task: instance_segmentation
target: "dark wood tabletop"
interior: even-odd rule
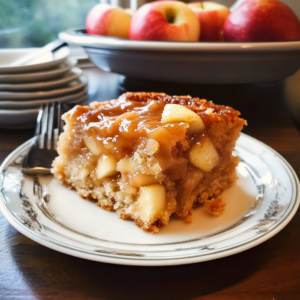
[[[298,212],[290,223],[274,237],[260,245],[241,253],[217,260],[187,265],[167,267],[137,267],[114,265],[89,261],[66,255],[47,248],[27,238],[14,229],[0,213],[0,300],[25,299],[148,299],[194,299],[217,300],[237,299],[258,300],[300,300],[300,212]],[[299,132],[300,110],[300,72],[283,82],[245,85],[187,85],[136,80],[102,72],[94,68],[85,69],[90,81],[89,90],[92,100],[106,100],[114,98],[124,91],[158,91],[176,95],[187,94],[211,100],[218,104],[226,104],[240,111],[249,124],[244,130],[244,132],[262,141],[280,153],[291,165],[300,177],[300,136]],[[12,150],[33,136],[33,129],[18,130],[0,129],[0,164]]]

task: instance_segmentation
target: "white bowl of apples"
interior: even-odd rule
[[[188,4],[178,1],[158,1],[145,4],[135,12],[124,10],[120,8],[107,5],[98,5],[91,10],[86,21],[86,30],[69,30],[59,34],[60,39],[70,44],[83,46],[85,50],[94,64],[105,71],[117,73],[134,78],[172,82],[211,84],[231,84],[265,82],[281,80],[295,73],[300,67],[300,22],[294,13],[288,6],[277,0],[246,0],[232,12],[225,6],[211,2],[197,2]]]

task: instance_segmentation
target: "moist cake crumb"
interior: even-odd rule
[[[224,212],[226,204],[222,199],[221,197],[217,197],[219,198],[214,198],[210,200],[206,200],[204,204],[204,205],[208,212],[216,216],[219,216]]]

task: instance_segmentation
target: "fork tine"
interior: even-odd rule
[[[45,104],[44,113],[42,119],[42,127],[40,137],[41,142],[40,145],[40,149],[48,148],[47,147],[47,140],[46,138],[48,122],[49,114],[49,104]]]
[[[62,104],[59,102],[57,103],[58,107],[57,111],[58,113],[58,117],[57,115],[58,119],[57,118],[58,122],[57,120],[58,127],[58,133],[59,135],[62,131],[62,122],[61,118],[62,112]]]
[[[35,135],[33,136],[38,136],[40,135],[41,127],[41,123],[42,117],[44,110],[44,104],[40,109],[38,115],[36,125]]]
[[[55,101],[54,106],[54,120],[56,121],[54,126],[53,133],[53,149],[56,150],[57,150],[57,145],[59,134],[60,121],[61,113],[61,106],[60,102]]]
[[[52,138],[53,134],[54,118],[54,105],[52,102],[49,106],[48,124],[47,133],[47,149],[52,149]]]
[[[45,114],[46,105],[44,104],[43,104],[40,110],[41,114],[41,116],[40,114],[41,118],[38,126],[36,129],[37,134],[38,132],[38,148],[42,148],[43,146],[42,132],[44,120]]]
[[[59,132],[62,128],[61,115],[62,108],[60,104],[61,103],[53,102],[47,105],[43,105],[39,114],[37,121],[36,135],[38,135],[38,139],[34,139],[39,143],[33,143],[29,151],[23,161],[22,166],[22,172],[29,175],[46,174],[51,174],[51,169],[52,163],[54,159],[57,155],[57,151],[55,151],[57,147],[57,143]]]

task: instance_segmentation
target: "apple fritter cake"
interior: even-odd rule
[[[216,105],[211,102],[188,96],[171,96],[160,93],[125,93],[116,100],[93,103],[89,106],[77,106],[62,116],[66,124],[58,142],[58,157],[54,160],[52,171],[55,177],[68,187],[76,190],[81,197],[94,201],[105,210],[117,212],[120,218],[134,220],[137,226],[148,232],[157,232],[161,226],[168,224],[171,214],[183,219],[188,223],[191,222],[193,209],[200,205],[204,205],[208,211],[217,216],[223,212],[225,204],[220,197],[221,193],[237,180],[236,167],[240,158],[231,155],[242,128],[247,122],[239,117],[239,112],[227,106]]]

